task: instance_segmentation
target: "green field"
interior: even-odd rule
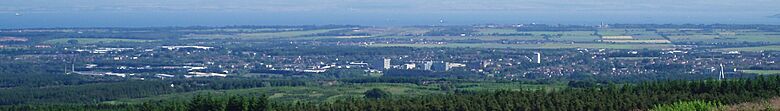
[[[540,35],[544,34],[549,35],[557,35],[559,34],[565,36],[593,36],[594,32],[592,31],[524,31],[520,33],[529,33],[535,35]]]
[[[194,29],[178,30],[181,31],[185,31],[202,32],[254,32],[273,31],[284,31],[297,30],[301,30],[301,28],[224,28],[220,29]]]
[[[278,32],[266,33],[248,33],[233,35],[222,35],[218,34],[208,35],[189,35],[184,39],[236,39],[257,40],[269,39],[290,38],[297,37],[301,36],[314,34],[321,33],[338,30],[343,30],[341,29],[319,29],[321,30],[317,30],[295,31]]]
[[[544,37],[540,36],[475,36],[460,37],[446,36],[420,36],[416,37],[404,36],[386,36],[384,37],[378,37],[380,38],[403,39],[414,39],[437,40],[443,40],[447,41],[452,40],[483,40],[487,41],[504,40],[546,40]],[[572,36],[552,37],[548,38],[549,40],[560,41],[565,41],[586,42],[593,42],[600,39],[599,38],[598,36],[592,36],[588,35],[586,36]]]
[[[440,89],[439,85],[420,85],[404,83],[365,83],[361,84],[344,84],[329,86],[318,86],[320,85],[290,87],[291,86],[277,87],[266,87],[245,89],[225,90],[209,90],[161,95],[143,98],[127,99],[123,99],[112,101],[107,101],[104,103],[139,103],[147,101],[152,101],[174,99],[186,99],[199,94],[220,94],[243,95],[267,95],[272,101],[281,101],[320,102],[328,102],[350,98],[360,98],[363,96],[363,92],[374,88],[378,88],[389,92],[394,96],[417,96],[435,94],[444,94],[448,92]],[[477,91],[502,90],[537,90],[541,89],[552,90],[565,88],[566,86],[562,84],[546,85],[533,85],[517,83],[460,83],[453,86],[459,89]]]
[[[448,44],[373,44],[367,46],[374,47],[390,47],[394,46],[409,47],[435,47],[458,48],[506,48],[529,49],[558,49],[581,48],[594,48],[617,49],[657,49],[670,48],[673,46],[669,44],[611,44],[603,43],[605,44],[597,43],[577,43],[573,44],[559,43],[554,43],[532,44],[509,44],[487,43],[473,43],[475,44],[467,43],[450,43]]]
[[[670,40],[674,42],[694,42],[715,43],[729,43],[750,42],[761,42],[776,43],[780,43],[780,36],[776,35],[751,34],[745,34],[743,35],[722,35],[724,36],[718,35],[699,35],[677,36],[669,36]]]
[[[521,33],[515,30],[517,29],[500,29],[489,28],[485,29],[477,29],[477,32],[480,34],[510,34]]]
[[[717,49],[715,50],[724,51],[749,51],[753,52],[766,51],[780,51],[780,45],[774,45],[770,46],[766,46],[752,47],[748,47],[730,48],[725,48]]]
[[[531,36],[480,36],[476,37],[470,36],[466,37],[462,37],[442,36],[433,36],[415,37],[395,36],[391,36],[389,37],[381,37],[384,38],[392,38],[411,39],[416,39],[435,40],[447,40],[445,41],[454,40],[544,40],[544,38],[543,37]]]
[[[749,73],[762,75],[771,74],[780,74],[780,70],[741,70],[741,72],[745,73]]]
[[[599,40],[599,38],[598,36],[594,36],[586,35],[588,36],[583,35],[585,36],[571,36],[553,37],[549,38],[550,40],[561,41],[567,41],[584,42],[593,42]]]
[[[647,31],[644,29],[599,29],[598,32],[600,35],[607,36],[612,36],[629,35],[656,35],[656,32],[652,31]]]
[[[375,36],[316,36],[312,37],[294,37],[286,38],[286,40],[314,40],[331,39],[359,39],[368,38],[372,38]]]
[[[664,44],[671,43],[671,41],[665,40],[602,40],[603,42],[612,43],[649,43]]]
[[[89,44],[106,43],[125,42],[153,42],[157,40],[150,40],[130,39],[124,39],[104,38],[61,38],[59,39],[54,39],[45,41],[42,43],[49,44],[67,44],[69,40],[77,40],[79,44]]]

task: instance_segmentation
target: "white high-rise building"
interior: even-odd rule
[[[391,59],[383,59],[383,68],[386,69],[390,69],[391,67]]]
[[[391,59],[386,58],[382,58],[384,59],[381,59],[375,62],[373,62],[369,65],[371,65],[373,69],[382,70],[390,69],[391,67]]]
[[[420,69],[427,70],[432,70],[433,62],[434,61],[425,61],[421,66],[422,68]]]
[[[536,57],[536,61],[534,62],[538,63],[541,63],[541,53],[539,52],[535,52]]]
[[[717,79],[721,80],[725,78],[724,69],[724,65],[722,64],[720,64],[720,69],[721,69],[719,74],[719,78]]]

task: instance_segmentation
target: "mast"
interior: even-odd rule
[[[721,62],[720,66],[720,70],[721,68],[719,76],[719,80],[721,80],[725,78],[724,70],[724,66]]]

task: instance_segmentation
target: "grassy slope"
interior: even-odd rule
[[[722,108],[723,110],[730,111],[775,111],[780,110],[780,97],[778,97],[771,99],[767,100],[754,102],[750,102],[732,105],[729,105]]]
[[[198,94],[224,94],[247,95],[268,95],[271,100],[276,101],[280,101],[291,102],[295,101],[308,102],[327,102],[354,97],[355,98],[359,98],[363,96],[363,92],[373,88],[379,88],[387,91],[396,96],[417,96],[435,94],[443,94],[448,91],[439,90],[439,85],[420,85],[404,83],[367,83],[363,84],[345,84],[329,86],[323,86],[273,87],[252,88],[248,89],[222,90],[211,90],[191,92],[170,94],[142,98],[124,99],[104,102],[107,103],[138,103],[146,101],[151,101],[173,99],[186,99]],[[533,90],[544,89],[549,91],[566,87],[567,86],[559,84],[549,85],[534,85],[514,83],[461,83],[454,86],[464,90],[478,91],[493,90]]]

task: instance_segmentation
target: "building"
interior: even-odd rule
[[[372,69],[383,70],[390,69],[391,67],[391,59],[384,58],[379,60],[378,60],[374,62],[373,62],[370,64]]]
[[[418,69],[428,70],[432,70],[433,62],[431,61],[426,61],[421,65],[419,65],[420,68]]]
[[[437,62],[433,62],[431,69],[431,70],[436,71],[448,71],[450,69],[449,64],[448,62],[438,61]]]
[[[538,63],[541,63],[541,53],[537,52],[535,52],[536,57],[536,61],[534,62]]]
[[[404,68],[407,69],[414,69],[418,66],[415,65],[417,64],[411,63],[407,64],[404,64]]]

